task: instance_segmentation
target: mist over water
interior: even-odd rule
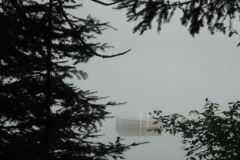
[[[111,97],[103,101],[127,102],[125,105],[110,107],[107,109],[114,117],[103,122],[101,133],[106,135],[96,140],[107,143],[116,141],[116,137],[120,135],[115,130],[116,124],[116,116],[123,117],[139,117],[140,111],[145,118],[147,113],[156,110],[162,110],[164,115],[178,113],[187,116],[190,110],[197,110],[201,111],[205,103],[205,98],[220,105],[222,109],[226,109],[228,102],[236,101],[240,100],[240,62],[239,64],[240,55],[239,48],[237,46],[240,40],[236,35],[230,38],[222,33],[216,33],[211,36],[205,27],[194,39],[188,32],[188,29],[180,25],[179,16],[176,14],[171,23],[164,25],[160,34],[157,34],[156,27],[140,36],[137,34],[132,34],[132,28],[137,23],[126,23],[125,10],[117,12],[108,7],[102,6],[89,1],[83,1],[83,8],[76,14],[80,16],[90,14],[94,17],[99,18],[102,22],[109,21],[112,26],[118,29],[118,31],[110,30],[105,31],[103,35],[97,36],[96,42],[107,42],[115,47],[100,54],[112,54],[122,52],[131,48],[133,50],[125,55],[119,57],[108,59],[103,59],[96,57],[92,58],[88,63],[79,65],[80,69],[88,73],[89,77],[87,80],[81,81],[74,80],[74,83],[80,88],[84,90],[98,91],[97,95]],[[186,152],[181,150],[181,135],[172,136],[164,133],[160,136],[126,136],[123,143],[128,144],[135,142],[139,142],[150,141],[150,143],[135,147],[125,153],[125,158],[132,160],[182,160],[186,159]]]

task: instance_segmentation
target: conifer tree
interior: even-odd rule
[[[128,51],[122,53],[111,55],[101,55],[96,52],[103,50],[108,47],[107,44],[93,43],[88,42],[94,37],[94,34],[101,34],[102,30],[107,27],[112,27],[107,23],[102,23],[98,20],[89,16],[86,18],[79,18],[67,12],[71,9],[79,9],[83,4],[78,4],[73,0],[45,0],[41,1],[35,0],[0,0],[0,72],[0,159],[76,159],[101,159],[109,157],[118,158],[122,158],[121,154],[132,146],[140,145],[135,143],[128,145],[121,144],[122,139],[118,137],[115,143],[104,144],[99,142],[95,142],[90,139],[99,137],[97,126],[105,119],[111,117],[106,110],[107,106],[119,105],[122,103],[109,102],[106,104],[97,104],[97,101],[103,98],[93,95],[95,92],[84,91],[67,82],[68,78],[76,77],[79,79],[86,79],[88,74],[76,68],[76,65],[80,63],[86,63],[91,57],[96,56],[104,58],[109,58],[118,56],[127,53]]]

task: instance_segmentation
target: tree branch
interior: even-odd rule
[[[44,123],[37,123],[33,124],[22,124],[15,126],[2,126],[4,125],[0,126],[0,129],[8,129],[19,128],[23,128],[35,126],[40,126],[38,125],[44,126]]]
[[[112,3],[105,3],[101,1],[97,0],[91,0],[94,2],[101,4],[105,6],[108,6],[116,4],[120,2],[121,1],[117,1]]]
[[[101,55],[95,52],[92,48],[87,45],[81,37],[81,36],[78,35],[75,29],[65,13],[63,9],[62,4],[60,0],[58,0],[58,2],[60,6],[61,11],[64,17],[70,26],[72,30],[76,33],[77,38],[81,43],[84,47],[91,51],[92,54],[99,57],[106,58],[111,58],[126,54],[126,53],[130,51],[131,49],[128,50],[124,52],[112,55]],[[94,1],[96,0],[92,0]]]

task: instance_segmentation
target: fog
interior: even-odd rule
[[[97,57],[92,58],[88,63],[79,65],[80,69],[88,73],[89,79],[78,81],[74,79],[74,83],[79,87],[84,90],[98,91],[97,95],[102,96],[111,96],[105,101],[127,102],[127,104],[120,106],[109,107],[108,109],[112,114],[112,116],[139,117],[140,111],[146,118],[146,114],[155,110],[162,110],[164,114],[168,114],[179,113],[187,116],[190,110],[202,110],[206,98],[213,102],[220,104],[222,109],[227,109],[227,102],[232,102],[239,100],[240,90],[240,76],[239,72],[240,66],[239,60],[240,56],[239,49],[237,45],[240,41],[239,37],[235,35],[230,38],[222,33],[218,32],[213,35],[210,34],[206,27],[199,32],[201,33],[193,37],[188,33],[188,28],[180,25],[180,12],[176,12],[170,24],[164,24],[160,33],[157,33],[156,25],[141,36],[137,33],[133,34],[132,29],[137,23],[135,22],[127,23],[125,14],[127,10],[118,11],[112,10],[111,7],[102,6],[88,0],[82,0],[83,7],[74,13],[80,17],[86,16],[90,14],[104,22],[110,22],[110,25],[118,29],[117,31],[110,29],[106,30],[103,34],[98,36],[94,42],[106,43],[115,47],[112,49],[108,49],[100,54],[112,55],[132,48],[131,52],[119,57],[104,59]],[[132,160],[185,160],[185,152],[181,150],[181,135],[173,136],[167,134],[163,134],[160,136],[143,136],[125,137],[124,143],[129,144],[133,142],[138,142],[149,141],[151,143],[135,147],[125,153],[125,158]],[[110,141],[114,142],[119,135],[115,130],[116,119],[112,118],[104,121],[101,133],[106,135],[99,139],[106,143]],[[233,23],[234,29],[239,28],[239,23]]]

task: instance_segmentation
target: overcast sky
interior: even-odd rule
[[[228,102],[240,100],[239,96],[240,94],[240,62],[239,64],[240,54],[239,49],[237,45],[240,41],[239,37],[235,35],[231,38],[221,33],[210,34],[206,28],[201,30],[199,35],[194,38],[188,33],[188,28],[180,25],[180,12],[176,12],[170,24],[163,25],[161,33],[157,33],[157,26],[153,24],[153,28],[140,36],[139,33],[132,34],[132,29],[137,23],[135,22],[127,23],[125,14],[127,10],[118,11],[112,10],[111,7],[102,6],[88,0],[81,0],[84,6],[75,13],[80,17],[85,17],[89,14],[99,19],[103,22],[110,22],[111,25],[119,30],[116,31],[109,29],[96,38],[95,42],[107,43],[115,48],[106,50],[105,54],[113,54],[132,49],[132,51],[122,56],[109,59],[104,59],[97,57],[92,58],[88,63],[79,65],[79,68],[88,73],[89,79],[82,81],[74,81],[81,89],[85,90],[98,91],[98,96],[110,96],[109,101],[123,102],[127,102],[126,105],[109,108],[113,116],[127,116],[138,117],[141,111],[144,117],[147,112],[152,112],[155,110],[162,110],[164,114],[169,114],[178,113],[188,115],[189,111],[194,109],[201,110],[207,97],[211,101],[219,104],[226,110]],[[134,160],[154,160],[158,159],[165,160],[183,160],[185,152],[181,151],[180,135],[176,137],[167,135],[163,135],[159,137],[148,137],[150,144],[144,145],[133,149],[126,153],[127,159]],[[101,132],[107,135],[102,139],[105,141],[114,141],[117,134],[115,130],[115,118],[105,122]],[[133,137],[125,139],[127,144],[135,141],[139,141],[139,137]],[[234,29],[239,28],[239,23],[234,23]],[[140,137],[140,141],[145,141],[144,137]]]

